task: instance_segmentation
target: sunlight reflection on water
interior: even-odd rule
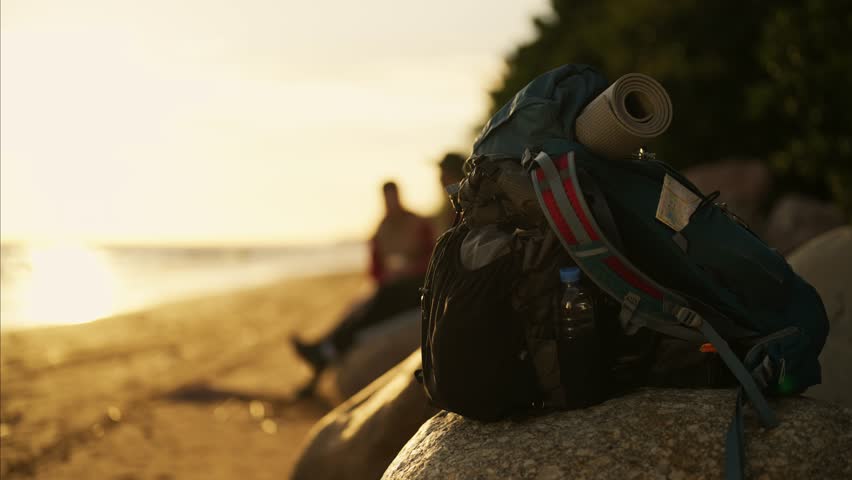
[[[118,285],[115,275],[101,252],[82,246],[69,245],[30,248],[29,255],[30,274],[23,277],[18,286],[20,299],[20,314],[33,326],[52,324],[73,324],[86,322],[109,315],[115,311]]]
[[[42,245],[3,245],[0,251],[0,325],[3,329],[84,323],[105,317],[191,296],[225,291],[267,283],[285,277],[341,271],[361,270],[367,261],[367,250],[362,242],[327,246],[307,247],[103,247],[66,244]]]

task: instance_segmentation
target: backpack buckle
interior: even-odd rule
[[[771,384],[773,379],[775,376],[775,370],[773,367],[772,360],[769,355],[766,355],[761,363],[754,369],[750,372],[752,377],[761,389],[765,389]]]
[[[542,148],[538,146],[533,146],[526,148],[521,158],[521,165],[526,171],[531,171],[537,167],[537,163],[533,160],[542,152]]]
[[[632,323],[632,321],[635,311],[638,307],[641,297],[634,292],[628,292],[624,297],[621,304],[621,310],[619,314],[619,320],[624,331],[628,335],[635,334],[640,327]]]
[[[675,311],[675,315],[679,322],[684,325],[691,328],[699,329],[703,323],[703,319],[700,314],[699,314],[693,310],[686,307],[680,307]]]

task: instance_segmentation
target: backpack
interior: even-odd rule
[[[735,411],[727,434],[726,471],[729,478],[742,478],[744,465],[742,408],[748,400],[765,427],[778,425],[765,396],[797,394],[820,382],[819,355],[828,333],[828,322],[819,294],[793,271],[782,256],[769,247],[711,195],[706,195],[666,163],[649,158],[614,160],[599,157],[574,140],[574,119],[608,84],[598,72],[585,65],[567,65],[541,75],[524,88],[485,125],[465,166],[467,176],[453,193],[460,213],[455,226],[437,242],[423,289],[422,353],[424,390],[436,406],[482,420],[493,420],[544,406],[565,408],[591,405],[630,385],[618,381],[621,371],[647,385],[704,386],[739,385]],[[568,264],[578,265],[595,300],[596,325],[583,341],[581,351],[560,352],[560,337],[551,325],[558,314],[558,284],[553,269]],[[697,200],[684,214],[681,197]]]

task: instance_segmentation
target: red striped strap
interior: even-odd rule
[[[541,167],[533,172],[534,181],[544,207],[544,212],[555,232],[573,256],[579,252],[578,247],[590,247],[604,243],[605,249],[596,248],[604,254],[608,251],[610,255],[593,258],[583,257],[579,264],[591,261],[601,262],[634,290],[638,290],[661,302],[664,297],[664,289],[655,283],[615,250],[606,239],[587,206],[577,179],[574,152],[569,152],[561,155],[554,160],[542,152],[534,159]]]

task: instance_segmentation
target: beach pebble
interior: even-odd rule
[[[693,478],[720,479],[724,477],[724,452],[725,436],[735,400],[735,390],[644,389],[590,408],[552,413],[519,421],[481,423],[444,411],[429,419],[403,448],[384,473],[383,480],[409,480],[435,477],[434,472],[441,472],[440,478],[484,479],[493,477],[486,473],[497,457],[501,463],[500,478],[528,479],[545,478],[584,478],[607,479],[644,478]],[[747,445],[747,478],[844,478],[852,472],[852,435],[852,410],[800,396],[770,401],[782,422],[776,429],[761,429],[751,409],[747,409],[745,434]],[[605,432],[620,431],[622,436],[616,441]],[[665,426],[668,417],[679,419],[675,426]],[[512,437],[511,443],[497,441],[504,436]],[[685,429],[681,425],[696,425],[697,429]],[[472,443],[481,444],[479,448],[468,448]],[[565,476],[555,477],[557,472],[566,472]],[[814,439],[823,440],[817,447]],[[659,413],[662,406],[668,413]]]

